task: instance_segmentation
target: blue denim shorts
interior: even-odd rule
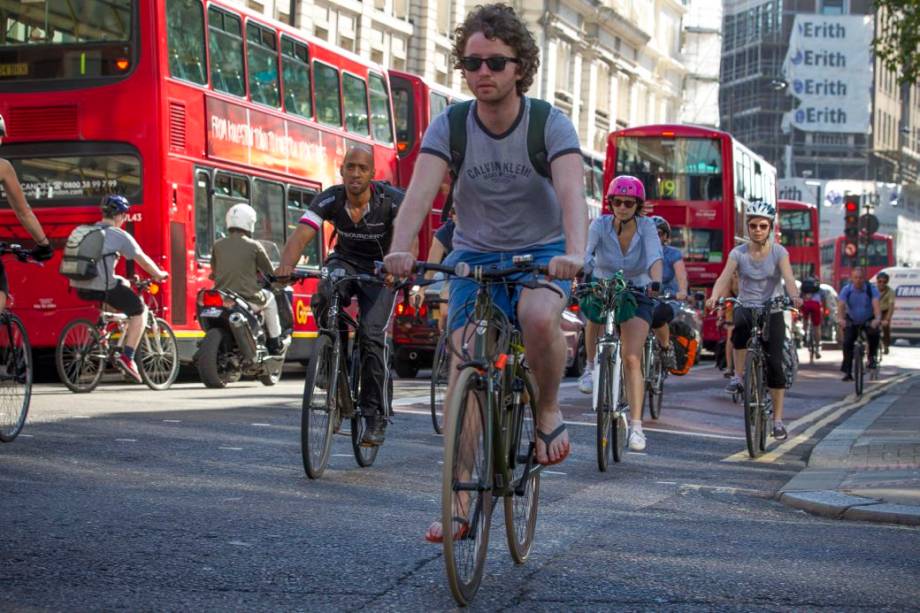
[[[553,257],[565,254],[565,241],[559,241],[523,250],[507,252],[482,252],[457,250],[450,253],[444,261],[444,265],[453,266],[463,261],[472,267],[481,266],[492,266],[498,268],[506,268],[512,266],[514,256],[531,255],[535,264],[547,265]],[[450,283],[448,309],[448,328],[451,332],[464,326],[470,318],[479,284],[474,281],[460,278],[453,278]],[[490,288],[494,304],[504,312],[512,322],[517,322],[516,309],[523,287],[516,285],[493,284]],[[571,280],[554,280],[553,282],[563,293],[567,302],[571,294],[572,284]],[[523,275],[515,275],[508,280],[520,279]]]

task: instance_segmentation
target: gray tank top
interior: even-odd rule
[[[772,243],[772,248],[765,258],[761,261],[754,260],[750,253],[749,244],[745,243],[733,249],[730,253],[730,258],[736,261],[739,274],[739,300],[745,303],[764,303],[772,298],[783,294],[782,281],[782,274],[779,264],[782,259],[788,256],[787,250],[781,245],[777,243]]]

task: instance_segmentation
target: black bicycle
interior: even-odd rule
[[[360,467],[370,467],[377,457],[379,446],[362,445],[362,439],[366,430],[365,414],[358,403],[361,391],[361,355],[358,336],[358,322],[346,311],[338,290],[339,285],[353,281],[383,284],[384,280],[380,277],[368,274],[347,274],[339,268],[329,271],[325,268],[317,272],[296,272],[290,277],[293,281],[311,278],[331,280],[332,297],[324,320],[316,322],[320,328],[307,369],[302,405],[301,428],[301,447],[303,464],[306,475],[312,479],[320,478],[328,465],[333,435],[340,432],[342,420],[350,419],[350,435],[355,460]],[[386,379],[383,386],[386,396],[382,401],[388,420],[392,415],[393,382],[389,367],[384,369]],[[389,366],[390,359],[387,355],[384,362]]]
[[[745,420],[745,435],[748,452],[751,458],[759,457],[766,450],[766,434],[772,423],[773,411],[772,401],[766,386],[766,367],[767,323],[770,313],[777,309],[785,309],[790,307],[792,303],[788,297],[780,296],[772,299],[763,304],[746,304],[735,298],[721,298],[719,304],[727,302],[748,308],[751,312],[753,321],[751,335],[748,341],[742,394]]]
[[[6,307],[0,315],[0,442],[11,442],[18,436],[25,424],[30,404],[34,370],[30,342],[24,325],[19,317],[10,310],[13,304],[13,296],[8,291]],[[16,244],[0,243],[0,256],[14,255],[19,261],[42,265],[31,257],[31,251]]]
[[[874,362],[872,361],[872,357],[868,355],[868,341],[866,328],[868,324],[858,325],[859,329],[858,334],[854,343],[852,361],[852,374],[854,381],[856,395],[861,396],[864,391],[864,383],[866,371],[869,373],[870,380],[874,381],[878,380],[879,376],[881,357],[881,351],[879,350]],[[851,322],[850,325],[856,325]]]

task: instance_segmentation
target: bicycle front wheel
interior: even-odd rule
[[[21,431],[25,424],[30,403],[33,377],[33,367],[31,349],[25,327],[16,315],[9,313],[4,316],[0,331],[0,442],[12,442]]]
[[[862,396],[864,389],[864,353],[862,345],[858,343],[854,345],[852,367],[855,386],[855,392],[857,396]]]
[[[596,443],[598,470],[605,473],[611,459],[612,447],[615,443],[615,436],[610,427],[614,418],[618,400],[618,386],[615,386],[614,375],[614,357],[612,348],[606,346],[601,352],[597,360],[598,375],[595,394],[596,401],[594,409],[596,414]]]
[[[504,513],[507,540],[512,559],[519,564],[525,562],[533,546],[538,509],[540,482],[539,468],[535,461],[536,437],[536,386],[530,371],[525,371],[525,375],[517,378],[512,384],[515,388],[512,392],[512,429],[513,435],[509,451],[509,462],[512,472],[511,495],[504,497]]]
[[[179,366],[178,346],[174,332],[166,321],[161,318],[157,318],[145,329],[136,354],[138,368],[143,381],[151,390],[160,391],[169,389],[178,376]]]
[[[761,453],[760,442],[765,426],[764,421],[761,416],[764,400],[763,379],[763,367],[760,357],[755,355],[754,352],[749,352],[746,358],[743,395],[745,424],[745,435],[748,452],[751,458],[757,458]]]
[[[662,406],[664,371],[660,356],[657,351],[652,351],[652,355],[647,382],[647,392],[649,411],[650,417],[655,420],[659,419]]]
[[[486,393],[481,375],[471,366],[461,372],[451,399],[448,413],[450,417],[446,422],[442,484],[442,521],[444,556],[449,586],[456,601],[462,605],[470,604],[481,582],[487,552],[492,506],[491,443]]]
[[[629,409],[627,401],[625,372],[622,360],[618,359],[616,369],[617,375],[615,379],[615,392],[613,399],[614,410],[611,425],[611,440],[613,460],[618,463],[624,460],[628,434],[628,421],[627,417]]]
[[[303,464],[306,475],[312,479],[317,479],[323,474],[329,459],[334,425],[338,418],[338,409],[335,391],[339,381],[338,370],[333,365],[336,357],[332,340],[328,336],[321,334],[316,340],[313,355],[308,365],[303,397],[301,423],[301,447]]]
[[[74,393],[87,393],[96,388],[103,374],[108,356],[101,346],[99,330],[92,321],[78,319],[69,323],[62,332],[56,347],[55,356],[56,367],[60,380]]]
[[[430,384],[430,407],[433,427],[436,434],[443,434],[443,410],[449,374],[450,358],[448,339],[448,332],[444,332],[439,341],[434,356]]]

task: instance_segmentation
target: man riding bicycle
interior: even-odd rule
[[[457,214],[453,251],[444,263],[451,266],[464,261],[472,266],[510,266],[515,255],[532,255],[534,263],[548,265],[550,276],[557,281],[558,293],[548,289],[494,288],[494,300],[522,329],[528,363],[538,385],[536,461],[544,465],[561,462],[571,451],[558,402],[558,389],[564,371],[565,345],[560,324],[562,311],[568,301],[572,279],[581,268],[586,241],[587,211],[582,182],[583,169],[578,136],[570,120],[560,110],[550,107],[543,132],[551,180],[538,172],[529,156],[527,140],[530,114],[539,103],[524,96],[537,73],[539,49],[532,34],[509,6],[499,4],[482,6],[470,13],[456,33],[453,54],[474,97],[465,120],[467,147],[452,191]],[[402,278],[411,274],[416,260],[409,249],[438,192],[444,174],[452,160],[449,111],[435,118],[426,132],[405,201],[399,214],[391,250],[385,260],[388,271]],[[460,346],[466,307],[477,291],[476,283],[451,281],[448,325],[455,348]],[[443,526],[434,521],[425,538],[437,542],[443,539]],[[456,380],[456,369],[451,368],[451,383]]]
[[[843,361],[840,369],[844,373],[843,382],[853,381],[852,372],[853,349],[860,330],[865,328],[869,349],[869,370],[876,367],[880,333],[881,313],[878,290],[866,280],[865,271],[860,267],[854,267],[851,273],[850,283],[843,288],[838,298],[838,323],[844,331],[843,340]]]
[[[820,339],[824,305],[824,293],[818,281],[814,276],[810,275],[801,281],[800,291],[803,302],[800,310],[804,322],[806,318],[810,319],[812,326],[812,333]],[[821,356],[820,349],[820,341],[815,356],[818,360]]]
[[[290,276],[305,247],[320,233],[325,220],[334,226],[337,239],[334,251],[328,256],[324,266],[328,271],[340,270],[346,275],[361,273],[375,274],[375,262],[382,260],[390,246],[394,230],[393,224],[404,193],[384,182],[372,181],[375,171],[373,153],[363,146],[355,146],[347,152],[340,168],[343,184],[333,186],[318,194],[300,220],[297,228],[285,243],[277,275]],[[367,424],[361,444],[379,447],[384,441],[387,421],[386,408],[383,403],[385,378],[387,374],[386,343],[386,327],[392,311],[394,292],[383,285],[354,282],[337,284],[341,296],[347,305],[355,294],[358,298],[362,380],[359,402]],[[311,307],[318,325],[323,322],[331,297],[333,282],[324,278],[312,299]]]
[[[32,258],[38,261],[46,261],[52,257],[53,251],[49,240],[40,223],[31,209],[25,197],[14,168],[7,159],[0,158],[0,181],[9,204],[23,228],[25,228],[32,237],[36,244],[31,253]],[[2,262],[0,262],[0,313],[6,308],[7,296],[9,291],[7,278]],[[0,145],[6,134],[5,120],[0,114]]]
[[[146,316],[146,306],[143,301],[131,288],[128,280],[113,273],[120,255],[133,260],[155,280],[163,282],[170,276],[145,254],[134,238],[120,227],[125,223],[131,205],[125,197],[120,195],[107,195],[101,201],[102,220],[96,225],[103,229],[103,243],[102,256],[97,264],[97,274],[90,280],[69,279],[70,286],[76,289],[78,297],[84,300],[105,303],[128,316],[123,352],[116,359],[116,366],[137,383],[143,382],[133,357],[144,330]]]

